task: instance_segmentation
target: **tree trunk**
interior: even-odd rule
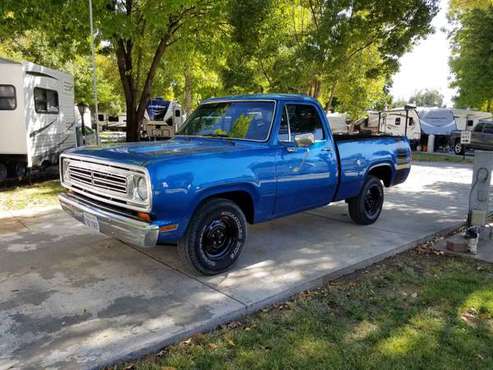
[[[135,110],[132,110],[132,106],[127,106],[127,110],[126,117],[127,121],[126,136],[126,141],[129,142],[133,142],[138,141],[139,137],[138,136],[138,127],[135,115]]]
[[[332,109],[333,111],[333,105],[332,107],[337,82],[335,82],[332,87],[330,93],[329,99],[327,101],[325,105],[325,110],[328,114]]]
[[[193,82],[192,75],[190,71],[190,68],[187,67],[184,72],[184,77],[185,81],[184,88],[184,107],[183,107],[186,114],[189,115],[192,109],[192,88]]]
[[[313,97],[316,99],[318,99],[320,95],[321,87],[321,81],[317,78],[314,82],[314,88]]]

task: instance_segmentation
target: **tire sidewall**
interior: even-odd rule
[[[195,268],[201,272],[207,274],[214,274],[219,273],[228,269],[236,262],[240,255],[244,246],[247,236],[246,221],[244,216],[240,209],[234,203],[227,201],[214,202],[199,209],[189,231],[189,236],[187,245],[188,253]],[[221,216],[225,216],[230,218],[235,225],[238,231],[238,237],[232,250],[219,259],[210,259],[205,253],[202,247],[202,243],[207,227],[212,220],[216,219]]]
[[[461,155],[463,153],[464,149],[461,143],[459,142],[461,141],[456,141],[455,145],[454,146],[454,153],[457,155]],[[460,148],[460,150],[456,150],[459,148]]]
[[[384,200],[384,194],[383,187],[381,181],[377,178],[372,176],[368,178],[368,179],[364,185],[362,190],[360,199],[359,203],[360,211],[364,218],[367,223],[374,223],[379,217],[382,211]],[[380,205],[378,210],[375,214],[371,215],[368,212],[365,207],[365,198],[369,188],[376,185],[378,187],[380,194]]]

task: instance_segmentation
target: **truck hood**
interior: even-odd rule
[[[97,159],[142,166],[147,164],[152,161],[175,158],[178,156],[186,156],[202,154],[221,153],[241,150],[241,148],[246,146],[234,141],[211,138],[185,138],[181,137],[172,139],[167,141],[118,144],[105,145],[100,147],[94,146],[88,146],[76,148],[65,153]]]

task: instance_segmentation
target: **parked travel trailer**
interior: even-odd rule
[[[63,151],[76,145],[76,125],[74,107],[74,86],[73,77],[69,74],[31,63],[27,62],[16,62],[0,58],[0,181],[10,176],[23,177],[28,169],[57,163],[59,155]]]
[[[161,97],[157,97],[150,100],[146,110],[145,117],[142,129],[141,136],[154,139],[157,138],[169,138],[174,136],[175,134],[183,124],[185,120],[181,105],[175,101],[171,101],[165,100]]]
[[[388,134],[394,136],[407,136],[411,143],[412,148],[418,144],[421,137],[421,133],[420,120],[416,109],[409,109],[407,115],[407,130],[406,127],[406,110],[403,108],[395,108],[385,111],[368,111],[368,124],[364,127],[373,132]]]
[[[457,128],[457,130],[471,130],[478,124],[480,120],[489,120],[492,118],[492,114],[488,112],[477,111],[466,109],[453,109],[453,112]]]
[[[111,114],[103,112],[98,112],[98,123],[101,129],[105,130],[118,131],[125,131],[127,124],[127,118],[126,113],[115,114]]]
[[[335,112],[333,113],[327,113],[326,115],[330,125],[332,132],[336,134],[341,134],[341,133],[345,134],[348,133],[347,117],[347,113],[339,113]]]

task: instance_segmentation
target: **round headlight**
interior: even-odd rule
[[[148,195],[147,190],[147,185],[144,177],[139,177],[137,181],[137,185],[136,190],[137,188],[137,194],[141,200],[147,200]]]

